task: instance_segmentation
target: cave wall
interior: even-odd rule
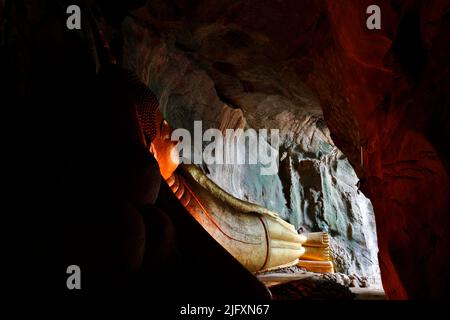
[[[355,165],[360,158],[359,151],[363,148],[364,164],[360,172],[362,188],[372,201],[376,215],[380,254],[380,266],[387,295],[392,298],[410,298],[443,296],[448,285],[449,256],[448,235],[449,230],[448,137],[449,133],[448,112],[449,99],[448,48],[448,4],[444,1],[379,1],[383,14],[383,29],[379,32],[371,32],[364,28],[364,21],[360,14],[371,1],[355,1],[349,6],[340,6],[338,2],[328,1],[326,9],[333,32],[333,45],[328,48],[318,48],[315,65],[320,65],[309,77],[307,82],[319,91],[327,122],[338,146],[342,148]],[[343,118],[336,109],[345,110],[344,116],[352,115],[359,125],[358,140],[348,143],[339,139],[345,137],[341,132]],[[332,88],[329,83],[340,82],[340,88]],[[333,66],[324,64],[332,56]]]
[[[305,80],[318,94],[334,141],[350,159],[362,181],[362,189],[371,200],[375,210],[380,252],[380,265],[385,291],[390,298],[402,298],[437,297],[447,294],[449,262],[449,193],[448,174],[449,98],[448,94],[449,82],[448,64],[449,54],[449,7],[447,1],[354,1],[343,7],[339,1],[327,1],[322,13],[327,16],[323,38],[303,41],[299,47],[308,46],[308,54],[301,53],[293,56],[289,63],[303,75]],[[365,17],[361,14],[367,6],[376,2],[382,9],[382,30],[373,32],[365,29]],[[364,155],[364,164],[359,167],[361,148]]]

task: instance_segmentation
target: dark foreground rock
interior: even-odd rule
[[[274,286],[270,289],[272,293],[274,300],[351,300],[355,298],[355,296],[348,287],[331,280],[326,279],[320,276],[315,276]]]

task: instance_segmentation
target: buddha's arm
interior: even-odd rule
[[[174,174],[166,180],[169,186],[186,209],[211,235],[217,241],[239,261],[251,271],[257,271],[269,269],[282,265],[290,265],[298,263],[298,258],[305,252],[301,244],[307,239],[303,236],[299,235],[291,225],[283,221],[275,214],[266,209],[237,199],[228,194],[212,182],[198,169],[194,166],[182,165]],[[265,210],[268,214],[262,214]]]

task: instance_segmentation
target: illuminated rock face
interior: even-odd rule
[[[384,286],[389,297],[394,298],[441,296],[448,285],[447,273],[449,260],[448,227],[449,222],[448,145],[449,126],[448,107],[448,65],[445,61],[448,57],[448,21],[443,18],[445,1],[433,1],[429,4],[420,5],[413,1],[402,6],[392,1],[380,1],[383,14],[383,29],[379,32],[371,32],[365,29],[360,13],[371,1],[357,1],[346,7],[340,7],[337,2],[329,1],[325,10],[328,17],[328,27],[334,30],[333,36],[327,36],[330,41],[325,47],[322,40],[315,42],[307,55],[298,55],[292,58],[291,65],[298,68],[300,75],[309,70],[304,80],[318,93],[328,126],[336,143],[350,159],[363,181],[362,189],[372,201],[376,215],[380,254],[380,264]],[[363,167],[358,165],[360,158],[360,145],[362,145],[365,159]],[[422,248],[420,258],[416,253],[417,248]]]
[[[346,155],[361,180],[362,191],[371,199],[375,210],[383,284],[390,298],[441,296],[448,285],[449,239],[449,185],[448,176],[449,106],[448,37],[449,22],[445,15],[445,0],[436,0],[421,4],[417,1],[378,1],[382,12],[382,31],[368,31],[365,26],[365,9],[373,2],[365,0],[350,1],[344,6],[336,1],[282,1],[235,2],[217,1],[178,1],[175,6],[160,2],[154,2],[138,12],[137,24],[147,21],[163,36],[150,36],[148,29],[127,21],[126,26],[130,42],[125,46],[128,51],[128,63],[147,68],[143,73],[166,107],[165,113],[175,126],[184,126],[200,118],[214,128],[224,123],[230,126],[278,127],[294,134],[299,140],[284,138],[282,151],[288,155],[281,161],[280,174],[272,179],[257,177],[250,167],[225,168],[208,168],[212,177],[228,191],[276,210],[296,224],[314,229],[328,227],[338,241],[344,242],[340,248],[370,253],[365,256],[371,258],[376,250],[369,244],[375,236],[365,226],[363,233],[357,230],[364,225],[360,220],[370,221],[371,214],[364,214],[364,202],[352,186],[356,179],[346,159],[332,151],[334,144]],[[137,48],[134,43],[143,39],[146,43]],[[330,134],[323,124],[321,108]],[[356,264],[344,268],[359,270]],[[361,146],[365,160],[361,166]],[[359,210],[349,210],[357,205]]]
[[[260,204],[279,213],[285,219],[304,231],[328,231],[332,236],[332,248],[338,272],[357,273],[368,277],[375,283],[379,283],[378,252],[373,211],[370,201],[361,193],[357,191],[358,178],[344,154],[336,147],[325,124],[320,103],[316,96],[300,79],[294,69],[286,68],[284,60],[280,60],[279,53],[269,40],[256,33],[238,26],[209,23],[189,30],[185,24],[164,26],[164,36],[159,36],[128,18],[124,25],[125,34],[124,61],[130,68],[141,70],[141,75],[159,97],[162,110],[173,127],[192,129],[194,120],[203,120],[203,128],[257,129],[279,129],[281,137],[279,173],[275,175],[261,176],[259,165],[214,165],[204,166],[210,177],[224,189],[239,198]],[[146,20],[144,13],[140,12],[140,19]]]

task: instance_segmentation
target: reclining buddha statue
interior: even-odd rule
[[[157,98],[148,88],[136,78],[134,89],[134,97],[138,121],[141,126],[145,142],[157,161],[163,178],[184,207],[211,236],[218,242],[236,259],[249,270],[253,272],[266,271],[294,265],[298,265],[310,271],[319,272],[333,272],[333,265],[330,259],[329,242],[328,234],[320,232],[299,234],[293,225],[281,219],[278,214],[258,205],[247,202],[236,198],[222,189],[205,175],[201,169],[194,165],[180,164],[180,159],[176,145],[179,142],[171,140],[171,128],[160,112]]]
[[[158,163],[161,175],[182,205],[209,234],[237,260],[251,272],[261,272],[296,265],[313,272],[333,272],[334,268],[330,258],[329,241],[328,234],[320,232],[299,234],[293,225],[281,219],[278,214],[258,205],[247,202],[236,198],[222,189],[205,175],[199,168],[194,165],[181,164],[176,142],[171,140],[171,128],[160,112],[158,100],[151,90],[132,72],[127,72],[126,79],[126,85],[132,96],[136,119],[139,124],[143,143],[148,148]],[[90,15],[99,60],[105,65],[115,65],[116,61],[94,18]]]

